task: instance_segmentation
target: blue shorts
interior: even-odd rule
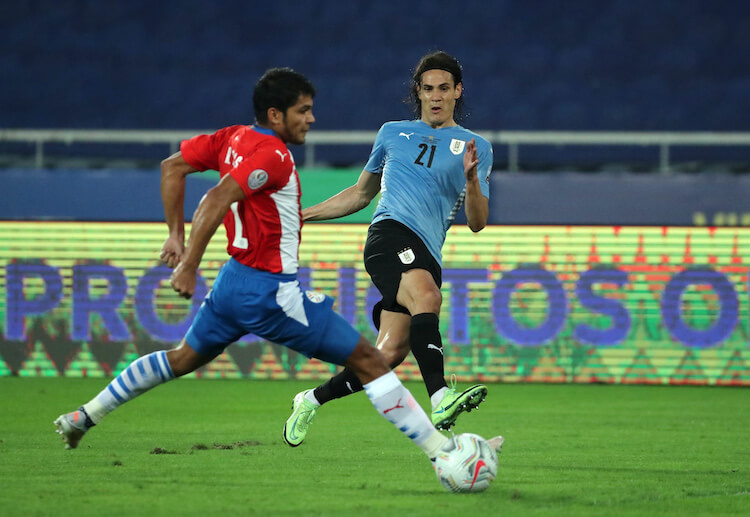
[[[334,299],[319,292],[301,290],[294,274],[277,274],[261,271],[241,264],[232,258],[222,267],[209,293],[204,300],[185,338],[190,347],[201,355],[212,357],[219,355],[225,348],[247,334],[254,334],[262,338],[294,350],[308,357],[314,357],[327,362],[342,365],[346,362],[359,340],[361,334],[332,309]]]

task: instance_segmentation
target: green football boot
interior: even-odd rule
[[[286,422],[283,431],[283,437],[287,444],[293,447],[297,447],[304,441],[310,425],[316,413],[317,406],[306,399],[305,394],[311,390],[306,390],[297,394],[294,398],[292,407],[293,411],[291,415]]]
[[[432,423],[437,429],[444,430],[449,430],[454,425],[457,418],[461,413],[465,411],[469,412],[477,407],[481,402],[485,400],[487,393],[487,387],[483,385],[475,385],[468,388],[462,392],[457,392],[455,388],[455,384],[453,384],[447,391],[438,406],[433,409],[431,416]]]

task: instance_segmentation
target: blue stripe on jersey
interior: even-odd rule
[[[465,177],[463,167],[463,157],[465,146],[473,137],[476,141],[479,159],[478,177],[482,193],[489,199],[489,185],[488,178],[492,165],[492,146],[486,139],[460,126],[435,129],[420,120],[387,122],[379,130],[369,159],[364,169],[369,172],[381,174],[381,197],[373,218],[373,222],[385,219],[394,219],[406,225],[420,237],[438,262],[442,263],[441,249],[445,240],[446,233],[463,203],[465,195]]]

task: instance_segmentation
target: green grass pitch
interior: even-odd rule
[[[479,410],[462,416],[455,431],[507,437],[497,479],[484,494],[451,494],[441,488],[426,457],[373,409],[363,393],[337,401],[321,408],[305,444],[293,450],[280,437],[294,393],[312,384],[298,381],[236,381],[180,380],[157,388],[120,408],[88,434],[78,450],[65,451],[51,420],[93,397],[106,383],[100,379],[0,379],[0,515],[150,515],[428,515],[432,516],[547,515],[745,515],[750,514],[750,390],[739,388],[665,387],[593,385],[489,385],[489,396]],[[422,384],[406,383],[422,405],[428,404]]]

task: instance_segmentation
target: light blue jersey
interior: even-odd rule
[[[381,197],[373,218],[373,223],[386,219],[393,219],[407,226],[421,238],[436,260],[442,265],[441,251],[447,232],[464,201],[466,183],[463,166],[463,157],[466,145],[473,137],[476,141],[479,163],[477,168],[480,188],[483,195],[489,199],[489,177],[493,162],[492,145],[484,138],[460,126],[433,128],[421,120],[386,122],[379,130],[368,161],[363,170],[381,175]]]

